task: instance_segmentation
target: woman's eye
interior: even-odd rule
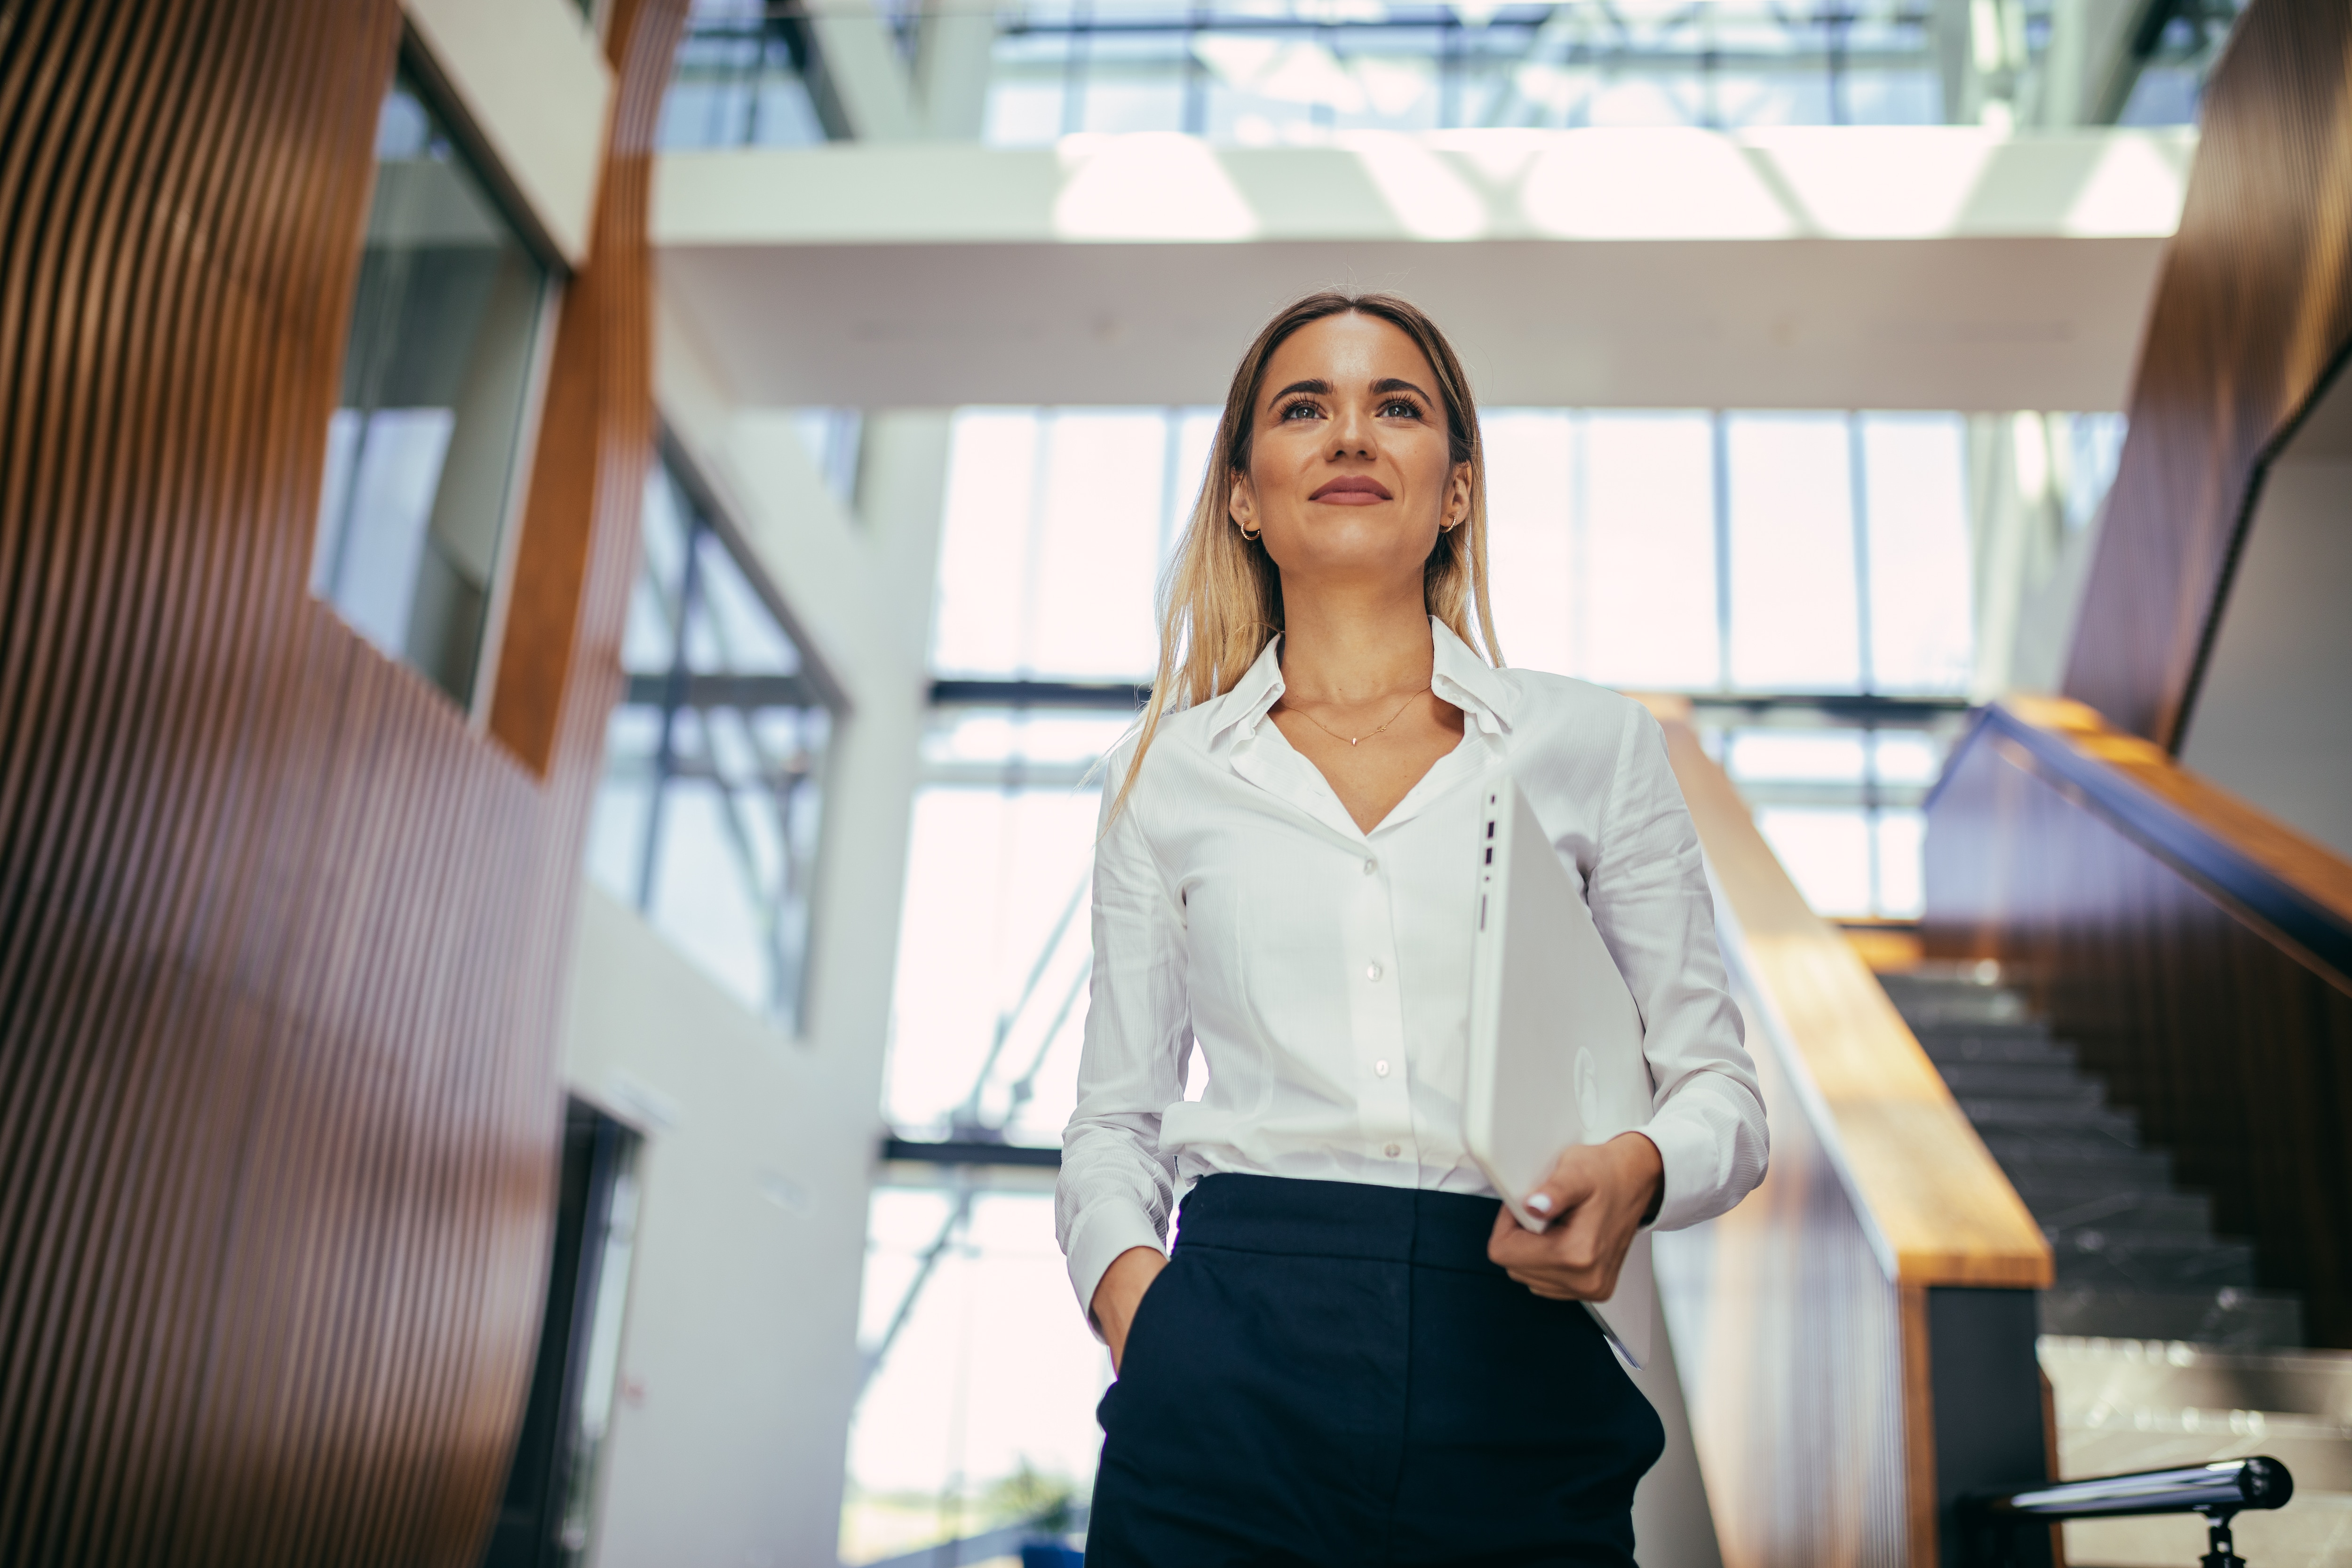
[[[1286,421],[1300,418],[1310,418],[1318,416],[1320,410],[1310,402],[1300,400],[1285,406],[1280,416]]]
[[[1420,418],[1422,412],[1418,405],[1407,399],[1392,399],[1381,405],[1380,415],[1383,417]]]

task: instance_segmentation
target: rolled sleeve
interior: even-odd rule
[[[1055,1191],[1056,1232],[1082,1310],[1092,1326],[1091,1302],[1099,1280],[1118,1256],[1133,1247],[1164,1247],[1173,1205],[1174,1165],[1158,1148],[1163,1108],[1183,1098],[1183,1068],[1192,1041],[1186,991],[1186,954],[1182,914],[1154,857],[1142,820],[1139,786],[1115,821],[1108,816],[1128,755],[1123,749],[1106,768],[1105,822],[1096,845],[1091,917],[1094,954],[1075,1110],[1065,1132],[1063,1163]]]
[[[1726,1212],[1762,1181],[1769,1150],[1764,1107],[1753,1061],[1745,1048],[1742,1019],[1729,991],[1715,927],[1713,903],[1696,835],[1667,757],[1663,733],[1645,710],[1629,703],[1600,852],[1587,883],[1591,913],[1639,1007],[1644,1026],[1644,1049],[1655,1087],[1652,1118],[1643,1130],[1658,1148],[1665,1178],[1654,1229],[1678,1229]]]

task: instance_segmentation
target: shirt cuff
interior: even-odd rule
[[[1663,1170],[1662,1194],[1657,1213],[1649,1228],[1663,1231],[1679,1229],[1697,1222],[1710,1211],[1710,1201],[1724,1181],[1722,1136],[1696,1120],[1670,1115],[1662,1115],[1640,1130],[1658,1148]]]
[[[1088,1207],[1073,1223],[1066,1249],[1068,1273],[1090,1331],[1101,1341],[1103,1334],[1092,1315],[1091,1303],[1101,1279],[1118,1256],[1138,1246],[1164,1251],[1163,1237],[1145,1210],[1125,1201],[1107,1198]]]

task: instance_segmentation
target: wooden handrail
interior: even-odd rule
[[[1894,1284],[2044,1288],[2053,1281],[2053,1254],[2037,1225],[1885,993],[1842,934],[1813,912],[1762,837],[1728,776],[1705,752],[1675,699],[1650,700],[1665,731],[1670,758],[1693,816],[1715,885],[1723,945],[1788,1059],[1790,1077]]]
[[[2008,743],[2025,752],[2024,766],[2074,791],[2089,807],[2164,861],[2247,916],[2340,989],[2352,990],[2352,861],[2189,770],[2154,742],[2113,730],[2095,710],[2070,700],[2019,696],[1988,707],[1955,751],[1945,777],[1952,777],[1970,746]]]

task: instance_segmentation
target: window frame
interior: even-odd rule
[[[404,17],[399,46],[375,103],[379,121],[384,103],[405,79],[431,117],[447,134],[453,148],[515,240],[544,273],[531,313],[530,348],[506,479],[500,494],[491,566],[485,591],[478,644],[462,701],[403,652],[391,657],[462,713],[467,731],[486,742],[510,607],[522,526],[532,484],[562,308],[573,273],[412,21]],[[369,189],[353,244],[364,258],[383,161],[371,158]],[[347,319],[336,370],[340,378],[350,358],[352,323]],[[339,620],[351,624],[331,593],[312,595]],[[320,547],[314,521],[312,550]],[[331,437],[320,431],[322,447]]]

